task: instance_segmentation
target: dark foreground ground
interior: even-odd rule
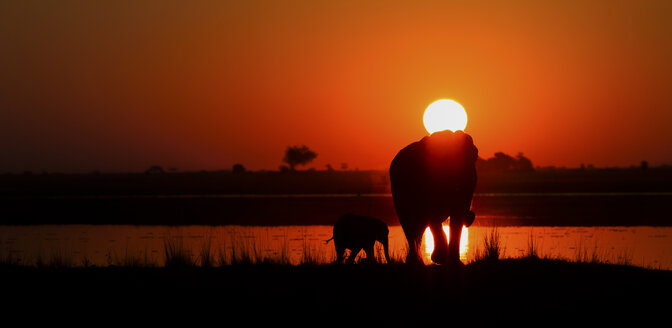
[[[376,265],[333,266],[318,266],[242,265],[217,268],[84,268],[42,269],[8,266],[0,267],[0,288],[2,292],[2,311],[5,321],[16,318],[25,323],[82,323],[94,325],[113,323],[131,325],[187,322],[191,326],[207,323],[223,326],[253,326],[284,323],[294,326],[328,326],[334,323],[344,323],[355,326],[365,323],[386,324],[420,324],[432,322],[448,327],[452,316],[468,326],[483,326],[491,323],[508,322],[545,326],[558,324],[615,323],[650,323],[669,325],[672,287],[672,272],[649,270],[625,266],[568,263],[560,261],[518,259],[493,262],[477,262],[458,270],[440,266]]]

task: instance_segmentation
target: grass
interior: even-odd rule
[[[192,258],[191,251],[184,247],[183,239],[178,237],[179,238],[169,238],[164,239],[165,262],[164,266],[168,268],[181,267],[185,267],[194,266],[195,262]]]
[[[590,253],[588,248],[583,245],[582,241],[579,241],[579,245],[575,247],[575,255],[573,261],[579,263],[611,264],[622,265],[632,265],[632,254],[628,250],[624,250],[618,253],[603,252],[599,252],[597,247],[592,247]]]
[[[406,244],[406,246],[400,249],[389,249],[390,264],[398,264],[405,263],[405,260],[408,253],[408,247]]]
[[[485,235],[483,242],[483,251],[477,249],[474,261],[495,261],[499,259],[504,256],[505,248],[502,243],[501,236],[496,227],[493,227],[489,233]]]
[[[229,247],[214,246],[212,235],[207,235],[200,244],[187,245],[181,236],[168,237],[164,240],[163,251],[165,267],[202,267],[206,268],[245,265],[321,265],[334,263],[335,253],[330,253],[318,248],[314,241],[304,237],[300,244],[291,246],[286,235],[279,249],[270,250],[257,240],[249,238],[229,239],[225,245]],[[543,254],[534,234],[529,234],[527,248],[523,253],[522,258],[557,260],[580,263],[632,265],[632,252],[624,251],[617,253],[600,251],[596,248],[591,248],[579,241],[574,255],[567,258]],[[69,256],[62,250],[53,250],[49,255],[37,255],[34,261],[20,257],[13,253],[5,253],[0,260],[0,264],[16,266],[35,266],[39,268],[88,267],[95,266],[89,257]],[[495,261],[505,258],[506,248],[499,230],[494,226],[490,231],[485,233],[481,245],[476,248],[474,258],[468,262]],[[127,249],[120,256],[110,251],[106,254],[108,266],[136,268],[161,266],[148,250],[131,252]],[[405,262],[407,249],[393,246],[390,250],[390,264],[400,264]],[[377,257],[382,259],[382,247],[376,247]]]
[[[574,247],[575,251],[573,258],[564,258],[560,256],[541,255],[541,248],[532,231],[528,238],[526,251],[521,258],[529,260],[536,260],[559,261],[571,263],[610,264],[632,266],[632,253],[626,250],[616,254],[604,253],[600,253],[597,247],[593,247],[591,252],[580,240],[578,245]],[[502,242],[501,235],[494,226],[491,231],[483,237],[483,251],[477,248],[474,258],[470,263],[496,261],[504,258],[505,248]]]
[[[219,262],[220,266],[229,265],[251,265],[256,264],[269,263],[269,260],[264,257],[262,252],[255,243],[253,243],[248,239],[246,238],[241,241],[231,240],[231,253],[230,258],[227,254],[226,249],[220,249],[220,258]]]
[[[129,252],[128,248],[126,248],[123,256],[120,256],[115,253],[108,253],[108,265],[112,266],[129,267],[135,268],[146,267],[153,267],[157,266],[156,262],[152,259],[148,250],[133,252]],[[85,267],[90,265],[88,260],[85,256],[83,263]]]
[[[214,260],[212,250],[212,235],[208,234],[205,241],[201,246],[199,253],[200,265],[206,268],[214,266]]]
[[[626,250],[616,254],[614,254],[607,252],[600,252],[597,246],[589,248],[587,245],[584,245],[582,240],[579,240],[577,245],[569,249],[574,249],[574,256],[570,258],[566,258],[561,256],[554,256],[549,254],[541,255],[539,244],[535,240],[534,234],[531,232],[529,237],[526,251],[523,258],[528,259],[540,259],[552,261],[560,261],[572,263],[593,264],[609,264],[631,266],[632,264],[632,253]]]
[[[528,239],[527,250],[526,257],[533,258],[539,258],[539,246],[535,241],[534,235],[532,231],[531,231],[529,236]]]
[[[319,252],[314,252],[313,250],[312,243],[306,238],[304,238],[303,243],[302,264],[309,265],[317,265],[326,261],[320,256]]]

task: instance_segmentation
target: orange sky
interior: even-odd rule
[[[305,144],[319,154],[311,166],[323,170],[328,163],[337,168],[345,161],[353,169],[386,169],[399,148],[426,135],[421,116],[428,103],[440,98],[453,98],[465,107],[469,116],[468,131],[485,158],[500,150],[513,155],[522,151],[537,165],[577,166],[584,164],[628,166],[647,159],[652,165],[672,162],[672,97],[672,1],[564,1],[552,4],[545,1],[474,1],[464,2],[320,1],[184,1],[176,5],[167,1],[10,1],[0,3],[0,172],[25,170],[70,172],[107,171],[140,171],[154,164],[186,170],[223,169],[240,162],[249,169],[278,169],[286,145]]]

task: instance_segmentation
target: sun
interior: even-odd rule
[[[423,115],[423,122],[426,129],[430,134],[438,131],[449,130],[454,132],[458,130],[464,130],[467,123],[467,115],[465,109],[456,101],[448,99],[442,99],[434,102],[428,106]]]

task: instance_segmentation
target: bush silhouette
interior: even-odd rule
[[[240,174],[245,172],[246,171],[245,167],[241,164],[237,163],[238,164],[234,164],[232,168],[232,172],[235,174]]]
[[[156,165],[154,165],[145,171],[145,174],[151,175],[158,174],[164,174],[165,172],[165,171],[162,166]]]

